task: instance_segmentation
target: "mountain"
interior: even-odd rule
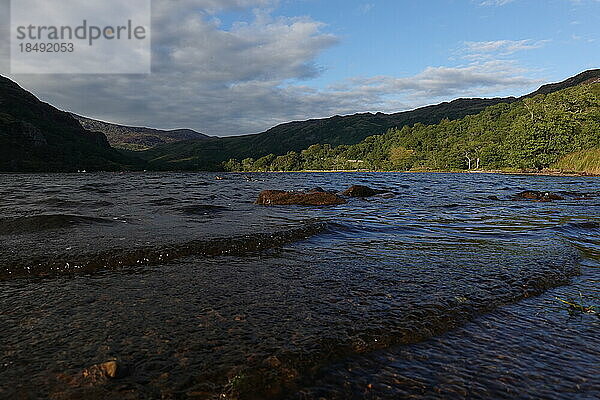
[[[163,130],[141,127],[136,127],[126,126],[100,121],[72,114],[86,130],[102,133],[106,135],[111,146],[116,148],[139,151],[149,149],[160,145],[189,140],[205,140],[211,138],[208,136],[190,129]]]
[[[68,113],[59,110],[48,104],[44,103],[12,81],[0,75],[0,172],[65,172],[81,170],[119,170],[129,168],[137,168],[142,165],[141,161],[124,155],[111,148],[105,136],[101,133],[85,130],[76,119]]]
[[[147,159],[151,169],[171,170],[184,169],[196,170],[203,169],[220,169],[223,162],[231,158],[241,159],[248,158],[258,158],[268,154],[280,155],[292,151],[299,151],[313,144],[326,143],[333,145],[354,144],[371,135],[382,134],[391,128],[419,123],[434,124],[444,119],[458,119],[480,112],[491,105],[514,102],[517,98],[507,98],[483,99],[459,99],[449,102],[394,114],[372,113],[365,113],[346,116],[335,116],[331,118],[292,122],[279,125],[259,134],[211,139],[202,141],[188,141],[162,146],[140,153],[140,157]]]
[[[582,84],[587,83],[595,83],[600,82],[600,69],[591,69],[583,72],[577,75],[558,83],[553,83],[544,85],[539,89],[532,93],[522,97],[523,98],[528,98],[536,96],[540,94],[548,94],[562,90]]]
[[[161,146],[141,153],[140,156],[147,160],[150,168],[164,170],[183,170],[220,169],[223,162],[232,159],[242,160],[248,158],[256,159],[270,154],[283,155],[291,151],[298,152],[314,144],[353,145],[372,135],[381,135],[393,128],[400,128],[418,123],[427,125],[436,124],[446,119],[455,120],[480,113],[488,107],[503,103],[509,104],[541,94],[548,94],[584,83],[600,79],[600,69],[594,69],[579,74],[562,82],[543,86],[535,92],[518,98],[513,97],[488,99],[459,99],[454,101],[393,114],[369,113],[293,122],[280,125],[259,134],[233,137],[217,138],[201,141],[188,141]]]
[[[551,168],[597,174],[600,169],[600,85],[595,78],[584,80],[582,84],[550,93],[524,98],[515,102],[498,104],[490,107],[478,114],[452,121],[446,120],[434,125],[417,124],[392,129],[382,135],[371,136],[357,144],[348,146],[313,145],[299,153],[291,153],[281,156],[270,155],[255,161],[228,161],[225,166],[230,171],[271,171],[359,169],[384,171],[405,170],[491,170],[538,171]]]
[[[509,105],[587,83],[592,83],[600,80],[600,69],[586,71],[559,83],[542,86],[538,91],[520,98],[472,99],[459,99],[454,101],[394,114],[369,113],[293,122],[280,125],[259,134],[224,138],[211,138],[190,130],[163,131],[146,128],[132,128],[87,119],[78,116],[90,130],[84,128],[74,116],[42,102],[10,80],[0,77],[0,171],[30,172],[39,171],[113,170],[132,169],[181,170],[222,170],[225,161],[231,159],[246,160],[246,165],[252,165],[256,159],[268,156],[274,159],[279,155],[302,151],[316,144],[328,144],[333,146],[357,144],[369,137],[381,135],[393,128],[428,125],[460,120],[500,104]],[[130,148],[150,146],[159,141],[174,141],[142,152],[118,151],[110,147],[109,141],[103,131],[109,132],[115,144]],[[180,141],[191,137],[198,139]]]

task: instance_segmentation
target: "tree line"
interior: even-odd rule
[[[446,119],[435,125],[418,124],[390,129],[386,134],[369,137],[357,144],[334,146],[326,144],[315,144],[300,152],[291,151],[284,155],[271,154],[258,159],[249,158],[242,160],[231,159],[223,164],[225,171],[266,172],[273,171],[340,170],[406,171],[411,170],[494,170],[498,169],[537,170],[552,167],[564,156],[582,150],[600,148],[600,84],[586,84],[545,95],[540,95],[510,104],[500,104],[489,107],[479,114],[452,121]]]

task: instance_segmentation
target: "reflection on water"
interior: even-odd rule
[[[594,398],[599,392],[597,368],[600,362],[597,318],[585,316],[574,322],[553,298],[570,296],[580,289],[593,300],[597,295],[600,222],[597,197],[550,202],[512,201],[512,195],[524,190],[598,193],[596,179],[444,174],[258,174],[252,182],[234,174],[219,182],[210,174],[88,174],[74,175],[0,176],[0,311],[0,355],[0,397],[117,398],[289,398],[445,398],[470,396],[477,398]],[[252,204],[261,189],[344,189],[353,183],[394,190],[394,198],[354,199],[339,207],[263,207]],[[84,367],[115,358],[129,369],[125,377],[95,385],[81,378]]]

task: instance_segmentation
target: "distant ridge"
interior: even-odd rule
[[[285,123],[258,134],[210,139],[203,141],[188,141],[163,145],[138,154],[149,162],[150,167],[162,170],[183,169],[218,169],[223,161],[230,159],[259,158],[269,154],[282,155],[292,151],[300,151],[314,144],[347,145],[355,144],[370,136],[384,133],[391,128],[419,123],[426,124],[436,124],[445,119],[458,119],[481,112],[487,107],[500,103],[518,101],[513,97],[489,99],[461,99],[394,114],[366,113]]]
[[[292,151],[299,152],[315,144],[329,144],[333,146],[357,144],[370,136],[383,134],[390,129],[418,124],[433,125],[445,119],[455,120],[479,113],[488,107],[501,103],[510,103],[540,94],[548,94],[578,85],[600,81],[600,69],[592,69],[561,82],[545,85],[533,93],[518,98],[512,97],[488,99],[471,98],[457,100],[394,114],[368,113],[292,122],[279,125],[259,134],[220,138],[210,137],[192,130],[182,129],[169,131],[147,128],[130,127],[98,121],[70,114],[41,101],[9,79],[0,76],[0,172],[50,172],[86,170],[152,169],[157,170],[220,170],[224,161],[232,159],[258,158],[272,154],[283,155]],[[133,152],[116,151],[109,143],[113,146],[131,150],[149,150]]]
[[[79,121],[84,128],[91,131],[100,132],[106,135],[111,146],[117,148],[131,150],[146,150],[159,145],[189,140],[205,140],[211,137],[190,129],[163,130],[143,127],[136,127],[120,125],[112,123],[100,121],[74,114],[71,115]]]
[[[530,94],[523,96],[523,98],[533,97],[540,94],[548,94],[579,85],[581,84],[596,83],[600,80],[600,69],[591,69],[583,72],[577,75],[558,83],[553,83],[544,85],[536,91]]]
[[[292,122],[279,125],[259,134],[232,137],[216,138],[200,142],[193,141],[163,145],[139,155],[149,161],[151,168],[170,170],[175,169],[217,169],[222,162],[231,159],[259,158],[270,154],[283,155],[291,151],[301,151],[314,144],[351,145],[358,143],[370,136],[382,134],[392,128],[400,128],[418,123],[429,125],[438,123],[445,119],[454,120],[477,114],[490,106],[502,103],[513,103],[521,99],[543,94],[547,94],[595,80],[600,78],[600,69],[593,69],[579,74],[562,82],[545,85],[533,93],[518,98],[513,97],[485,99],[481,98],[465,98],[394,114],[368,113]]]

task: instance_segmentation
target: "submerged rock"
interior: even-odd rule
[[[371,197],[380,194],[389,193],[391,192],[373,189],[369,187],[361,185],[354,185],[341,194],[345,196],[352,197]]]
[[[520,199],[524,200],[543,201],[564,200],[564,197],[554,193],[549,192],[531,191],[525,191],[517,194],[515,197],[518,201]]]
[[[127,375],[127,369],[117,361],[114,360],[94,365],[84,370],[82,374],[85,380],[91,383],[99,383],[104,382],[110,379],[114,379],[121,378]]]
[[[264,360],[263,364],[268,367],[273,368],[278,368],[282,366],[282,362],[275,356],[271,356]]]
[[[315,206],[338,205],[347,203],[344,199],[334,193],[314,191],[303,193],[290,192],[275,190],[267,190],[260,193],[258,198],[255,204],[262,205],[300,205]]]
[[[587,193],[568,191],[560,191],[562,192],[558,192],[558,194],[565,197],[569,197],[575,200],[590,200],[596,198],[598,195],[598,193]]]

